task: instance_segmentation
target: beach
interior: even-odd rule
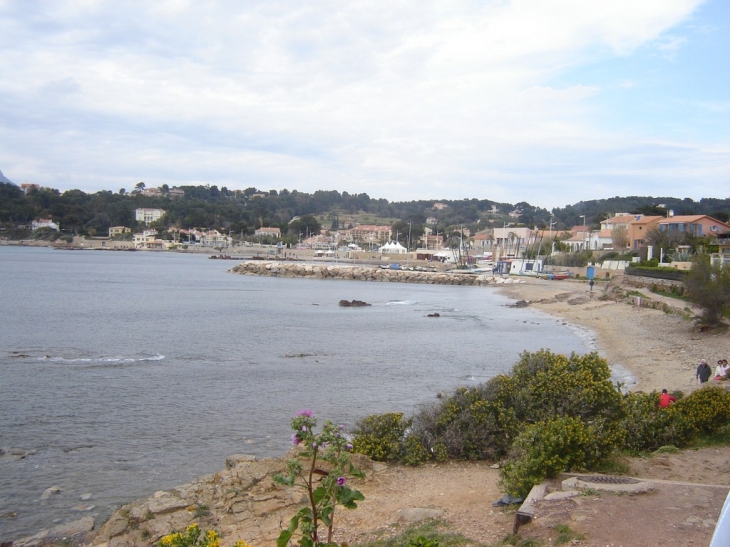
[[[587,282],[529,279],[527,283],[501,287],[500,292],[514,299],[527,301],[529,306],[554,316],[574,326],[588,330],[594,335],[597,349],[614,367],[627,369],[635,383],[626,386],[630,391],[677,390],[687,393],[699,387],[694,373],[700,359],[704,358],[714,368],[719,359],[730,357],[730,338],[726,330],[702,332],[695,330],[693,321],[679,314],[670,313],[647,306],[647,299],[662,300],[681,310],[687,303],[644,292],[641,307],[633,301],[617,301],[611,297],[611,290],[619,284],[615,279],[610,285],[598,282],[591,291]],[[699,310],[692,310],[691,315]]]

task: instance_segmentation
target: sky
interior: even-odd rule
[[[277,0],[108,0],[0,0],[0,169],[12,182],[86,191],[132,189],[140,181],[148,187],[207,184],[236,189],[338,190],[396,201],[473,198],[554,208],[580,201],[632,195],[687,198],[730,197],[730,3],[726,0],[371,0],[364,2]]]

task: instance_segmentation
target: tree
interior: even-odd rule
[[[145,188],[146,186],[144,182],[138,182],[135,186],[134,190],[131,192],[137,194],[142,192]]]
[[[692,269],[688,272],[684,282],[687,290],[687,296],[690,301],[703,309],[703,323],[708,326],[716,326],[721,324],[723,314],[730,311],[730,268],[724,268],[720,266],[711,265],[708,255],[697,255],[694,261]]]
[[[628,231],[625,225],[619,225],[614,228],[612,232],[612,241],[614,249],[626,249],[629,245]]]

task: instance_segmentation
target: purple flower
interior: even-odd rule
[[[313,417],[313,413],[312,411],[307,409],[304,409],[297,412],[296,416],[302,416]]]
[[[338,477],[337,481],[337,485],[339,486],[343,486],[345,484],[346,480],[346,478],[344,477]]]
[[[317,448],[317,444],[316,442],[311,444],[312,448],[312,449],[316,450]]]
[[[302,426],[301,429],[301,431],[305,432],[307,431],[307,427],[306,426]]]
[[[345,425],[340,424],[338,427],[340,431],[344,431],[345,429]]]
[[[293,445],[297,445],[301,442],[296,433],[293,433],[291,436],[292,443]]]
[[[346,450],[351,451],[353,449],[353,445],[349,443],[348,442],[345,446]]]

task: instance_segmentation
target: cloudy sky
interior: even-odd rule
[[[585,200],[629,195],[730,197],[730,3],[726,0],[376,0],[362,1],[238,0],[0,0],[0,170],[15,183],[33,182],[63,190],[78,188],[86,191],[132,189],[139,180],[148,185],[208,184],[237,189],[339,190],[392,200],[476,198],[553,207]]]

